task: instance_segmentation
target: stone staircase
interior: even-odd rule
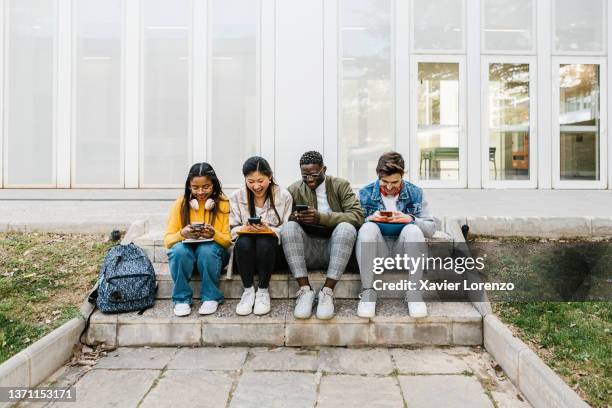
[[[482,344],[482,317],[470,302],[441,302],[426,298],[430,315],[424,318],[409,317],[404,300],[396,298],[385,298],[378,301],[377,316],[373,318],[359,318],[356,314],[359,293],[361,288],[359,274],[345,273],[335,289],[336,305],[336,316],[329,321],[321,321],[313,317],[306,320],[294,319],[293,314],[294,297],[299,287],[289,273],[277,273],[272,276],[270,287],[272,302],[271,312],[264,316],[239,316],[235,314],[235,308],[242,293],[240,277],[235,275],[229,278],[223,274],[219,284],[227,299],[213,316],[198,316],[200,277],[195,275],[191,283],[194,293],[194,302],[191,315],[179,318],[173,315],[171,298],[172,284],[161,232],[147,234],[133,241],[144,249],[154,264],[158,285],[156,305],[142,314],[132,313],[105,315],[98,311],[93,314],[86,341],[91,345],[103,343],[110,347],[129,346],[222,346],[237,345],[260,346],[383,346],[428,345],[441,346]],[[312,271],[310,282],[315,290],[321,287],[325,278],[324,271]],[[444,233],[438,233],[433,240],[450,240],[449,236]]]

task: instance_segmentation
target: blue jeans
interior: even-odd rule
[[[192,303],[192,298],[193,292],[189,283],[196,266],[201,276],[201,297],[202,301],[215,300],[221,303],[225,297],[218,287],[221,271],[227,265],[229,258],[229,254],[227,250],[215,242],[206,242],[208,243],[191,244],[177,243],[168,251],[169,267],[174,284],[172,296],[173,303]]]

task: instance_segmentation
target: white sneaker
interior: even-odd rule
[[[264,315],[270,312],[270,297],[268,289],[263,289],[259,288],[256,293],[254,306],[253,313],[256,315]]]
[[[253,286],[249,288],[245,288],[243,293],[241,299],[236,308],[236,314],[243,316],[251,314],[252,312],[255,300],[255,290]]]
[[[418,302],[408,302],[408,308],[410,316],[417,318],[422,317],[426,317],[428,313],[427,311],[427,307],[425,302],[420,301]]]
[[[375,317],[376,303],[375,301],[373,302],[360,301],[358,304],[357,314],[359,317],[366,318],[370,318]]]
[[[334,306],[333,289],[327,287],[323,287],[318,296],[318,302],[316,315],[318,319],[325,320],[331,319],[334,315]]]
[[[176,303],[174,307],[174,313],[175,315],[180,317],[189,315],[191,312],[191,305],[187,303]]]
[[[218,307],[218,302],[213,300],[209,300],[207,301],[203,301],[199,309],[199,314],[202,315],[207,315],[212,314],[216,312]]]
[[[314,300],[315,294],[313,290],[308,286],[302,286],[296,294],[296,303],[294,311],[294,317],[300,319],[307,319],[311,317],[312,313],[312,308]]]

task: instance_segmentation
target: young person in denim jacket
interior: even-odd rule
[[[375,317],[376,299],[376,292],[373,287],[374,276],[373,263],[375,257],[393,257],[397,254],[406,254],[411,257],[421,257],[422,254],[427,255],[426,238],[432,237],[436,229],[435,222],[421,188],[403,179],[405,172],[405,163],[400,153],[388,152],[380,156],[376,170],[379,179],[360,189],[359,198],[367,221],[378,215],[380,211],[393,211],[395,216],[406,218],[406,223],[398,236],[383,236],[380,227],[374,222],[366,222],[359,230],[356,247],[356,253],[360,271],[363,290],[358,307],[358,316],[363,317]],[[407,291],[406,298],[410,315],[416,317],[427,316],[427,308],[419,291]],[[422,268],[417,268],[409,277],[409,281],[418,283],[422,276]]]

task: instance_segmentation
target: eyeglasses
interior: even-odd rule
[[[317,179],[321,176],[322,172],[321,172],[314,174],[310,174],[306,175],[302,174],[302,179],[305,180],[313,179]]]
[[[212,185],[196,186],[191,185],[190,187],[191,191],[206,191],[212,189]]]

